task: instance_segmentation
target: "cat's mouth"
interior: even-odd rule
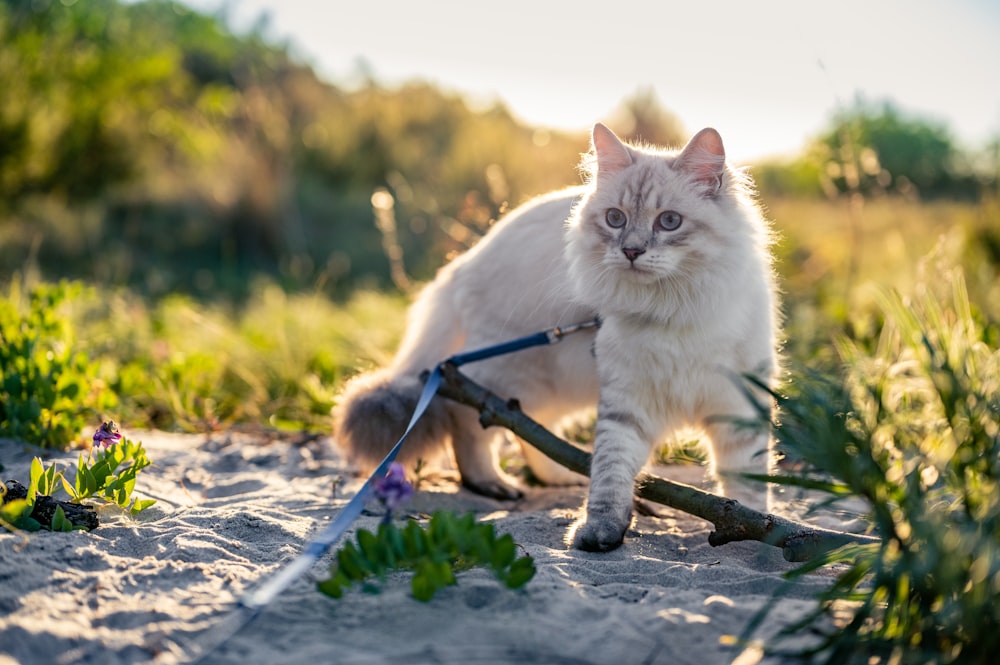
[[[644,283],[654,281],[658,278],[658,274],[647,266],[637,265],[636,262],[618,263],[618,272],[627,279]]]

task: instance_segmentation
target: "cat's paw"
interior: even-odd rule
[[[624,520],[615,519],[607,515],[590,515],[583,524],[578,525],[572,537],[573,548],[593,552],[607,552],[615,549],[623,543],[624,535],[631,521],[631,514]]]
[[[468,489],[481,495],[496,499],[505,501],[512,500],[517,500],[523,497],[523,492],[516,487],[501,480],[473,481],[463,476],[462,485]]]
[[[607,552],[615,549],[623,543],[624,534],[627,528],[627,523],[624,527],[618,524],[604,521],[589,520],[576,530],[573,539],[573,548],[593,552]]]

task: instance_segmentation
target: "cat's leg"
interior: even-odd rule
[[[484,429],[478,419],[478,413],[474,410],[461,405],[451,409],[452,421],[452,447],[463,486],[480,494],[503,500],[519,499],[523,494],[499,468],[496,449],[494,444],[497,436],[497,429]]]
[[[714,420],[705,427],[711,442],[711,451],[709,473],[719,481],[719,492],[725,496],[735,499],[750,508],[766,512],[770,509],[770,484],[746,478],[746,474],[765,475],[771,471],[772,441],[769,433],[756,427],[723,420]]]
[[[551,459],[523,439],[517,438],[526,462],[532,473],[538,480],[549,486],[575,486],[585,484],[588,477],[572,471]],[[561,427],[565,422],[565,414],[573,410],[564,406],[551,409],[542,412],[534,411],[527,415],[557,436],[563,436]],[[538,402],[533,400],[533,404]]]
[[[518,439],[525,460],[533,475],[540,481],[547,485],[554,486],[564,486],[581,485],[586,482],[586,477],[570,470],[546,456],[529,443]]]
[[[573,547],[589,551],[607,551],[617,548],[621,544],[632,517],[634,479],[649,457],[651,447],[637,416],[627,411],[618,409],[602,401],[599,410],[595,436],[594,452],[591,463],[591,482],[585,521],[577,527],[573,536]]]

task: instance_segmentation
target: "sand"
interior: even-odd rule
[[[487,570],[475,569],[459,573],[458,582],[425,605],[411,598],[406,574],[392,575],[379,596],[355,591],[336,601],[317,592],[314,582],[326,576],[329,554],[250,624],[207,656],[203,649],[227,634],[235,601],[300,552],[361,484],[323,438],[305,444],[237,433],[201,436],[125,431],[126,436],[143,441],[154,464],[140,475],[136,494],[159,502],[136,518],[103,509],[101,526],[93,532],[12,534],[0,531],[0,664],[239,663],[246,665],[341,663],[491,663],[695,664],[780,662],[725,644],[726,636],[737,635],[782,582],[781,573],[792,568],[776,549],[751,542],[713,548],[706,543],[710,524],[664,507],[662,517],[638,517],[622,548],[603,555],[567,549],[564,534],[583,504],[586,490],[535,488],[518,504],[496,502],[461,490],[446,477],[420,490],[406,508],[413,515],[440,509],[471,510],[514,538],[536,560],[537,576],[521,591],[503,589]],[[814,606],[813,595],[830,582],[828,574],[809,577],[783,597],[759,632],[766,638]],[[8,441],[0,441],[0,476],[27,481],[29,460],[39,451]],[[695,467],[669,467],[658,471],[691,482],[702,472]],[[377,505],[355,525],[373,530],[379,520]],[[71,453],[51,457],[69,463],[77,457]]]

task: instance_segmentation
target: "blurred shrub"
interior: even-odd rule
[[[447,253],[467,247],[503,210],[536,193],[579,181],[574,169],[587,138],[523,127],[502,106],[474,113],[461,98],[418,82],[389,90],[372,81],[350,92],[320,81],[310,67],[295,63],[282,47],[267,45],[259,33],[234,36],[219,18],[202,15],[178,3],[160,0],[132,3],[109,0],[69,3],[4,0],[0,2],[0,76],[5,92],[0,98],[0,265],[23,269],[26,255],[47,277],[72,276],[107,284],[127,284],[153,296],[180,290],[197,295],[229,294],[244,298],[255,274],[267,275],[286,287],[319,287],[340,294],[361,284],[388,285],[389,268],[373,218],[371,195],[381,188],[391,194],[407,268],[420,277],[429,276]]]
[[[778,435],[783,445],[823,472],[807,482],[813,488],[825,488],[834,499],[846,496],[863,497],[873,526],[882,541],[878,546],[853,546],[828,554],[793,573],[793,578],[832,563],[840,564],[833,585],[821,595],[816,610],[786,629],[785,637],[810,629],[822,639],[810,653],[820,663],[992,663],[1000,642],[1000,353],[988,343],[997,326],[979,318],[971,305],[961,272],[935,266],[913,297],[890,296],[882,299],[886,323],[874,346],[840,341],[840,352],[848,371],[842,383],[827,377],[799,377],[791,385],[794,394],[781,398]],[[802,477],[785,479],[790,484],[802,484]]]
[[[75,324],[91,358],[99,363],[94,372],[120,397],[119,418],[133,427],[144,426],[171,430],[206,431],[238,425],[268,425],[284,429],[327,430],[334,395],[340,381],[356,367],[386,362],[386,350],[394,347],[403,328],[404,299],[371,292],[358,292],[340,307],[319,293],[288,295],[274,283],[258,282],[251,291],[255,294],[241,306],[200,304],[188,297],[176,295],[151,304],[130,291],[108,291],[101,297],[78,298],[74,308]],[[107,320],[129,323],[108,327]]]
[[[105,415],[115,404],[114,397],[98,377],[97,367],[76,338],[74,327],[66,311],[66,302],[80,292],[80,287],[64,284],[38,286],[23,294],[18,281],[14,281],[6,298],[0,299],[0,436],[41,446],[64,449],[79,438],[86,424]]]
[[[892,102],[872,103],[859,98],[854,104],[835,113],[825,130],[808,145],[800,156],[788,160],[765,163],[755,166],[752,171],[765,196],[807,196],[826,195],[829,199],[844,194],[861,194],[865,196],[892,194],[910,198],[933,199],[944,198],[973,201],[996,192],[1000,167],[996,150],[986,149],[980,153],[960,151],[946,126],[938,121],[903,111]]]
[[[539,193],[580,182],[575,165],[588,147],[588,136],[522,126],[502,105],[472,111],[460,97],[419,81],[388,89],[371,77],[350,91],[319,80],[311,68],[294,61],[283,46],[269,45],[262,36],[266,22],[247,35],[233,35],[221,17],[206,16],[170,0],[62,2],[0,0],[0,185],[0,265],[12,270],[39,267],[44,278],[73,277],[96,283],[123,285],[154,296],[180,291],[200,297],[228,296],[244,299],[255,275],[264,275],[289,290],[318,287],[339,297],[360,286],[389,286],[390,269],[371,196],[382,191],[395,220],[396,264],[420,280],[429,277],[448,255],[469,247],[504,211]],[[622,103],[609,122],[621,134],[655,143],[678,144],[685,138],[679,122],[645,89]]]

